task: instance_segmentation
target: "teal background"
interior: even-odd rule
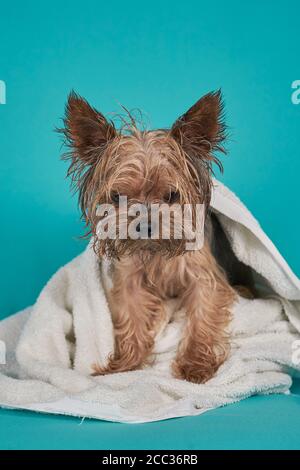
[[[243,2],[237,0],[191,1],[114,2],[94,1],[18,1],[4,2],[0,0],[0,79],[7,83],[7,105],[0,105],[0,206],[1,210],[0,251],[0,319],[33,302],[41,288],[53,272],[83,249],[85,243],[76,238],[83,234],[75,199],[70,196],[68,183],[65,179],[66,165],[59,161],[60,140],[52,131],[60,123],[67,94],[73,88],[103,112],[120,111],[119,102],[130,108],[139,107],[150,117],[151,127],[167,127],[204,93],[222,87],[227,108],[227,122],[230,127],[229,156],[224,159],[225,174],[222,178],[248,205],[298,275],[300,271],[299,228],[299,172],[300,168],[299,149],[300,107],[291,103],[291,83],[299,77],[299,2],[262,0]],[[118,437],[118,446],[133,446],[135,429],[148,429],[150,439],[136,442],[151,447],[168,442],[161,437],[167,434],[170,447],[174,430],[174,447],[181,425],[191,429],[192,444],[185,445],[219,446],[272,445],[296,445],[293,430],[295,408],[287,396],[255,399],[198,417],[130,428],[121,425],[93,422],[79,428],[76,420],[7,411],[1,413],[4,438],[0,433],[0,446],[29,446],[30,435],[34,446],[42,446],[44,441],[39,432],[49,425],[49,432],[66,436],[58,446],[91,446],[104,435],[107,446],[114,447],[114,432]],[[273,436],[252,432],[248,441],[234,437],[246,422],[252,411],[260,413],[263,408],[274,410]],[[288,412],[286,406],[291,408],[289,439],[278,438],[278,429],[285,429],[279,417]],[[32,434],[17,438],[25,421]],[[211,439],[201,430],[209,426]],[[193,435],[193,423],[200,432]],[[78,429],[87,431],[84,439]]]
[[[5,449],[136,449],[197,449],[201,450],[220,449],[288,449],[299,450],[299,418],[300,396],[273,395],[268,397],[256,396],[233,405],[211,411],[199,416],[180,418],[165,421],[133,425],[84,419],[62,416],[35,414],[23,411],[2,410],[0,416],[0,448]]]

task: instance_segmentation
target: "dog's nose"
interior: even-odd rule
[[[148,224],[148,237],[150,238],[152,233],[151,224]],[[140,222],[138,225],[137,223],[136,230],[139,234],[141,231],[141,227]]]

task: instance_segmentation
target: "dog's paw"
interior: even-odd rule
[[[137,361],[126,361],[126,357],[122,358],[115,357],[111,356],[105,366],[101,366],[99,363],[92,364],[92,371],[91,376],[98,376],[119,373],[126,372],[135,370],[141,367],[141,363]]]
[[[198,364],[184,363],[180,363],[174,362],[172,366],[172,370],[174,377],[183,380],[198,384],[203,384],[213,377],[216,373],[217,369],[216,365],[212,365],[208,368],[203,367],[203,366]]]
[[[106,366],[102,366],[98,363],[96,363],[92,364],[92,376],[98,376],[116,373],[123,372],[128,370],[130,370],[125,368],[121,361],[112,359],[111,358]]]

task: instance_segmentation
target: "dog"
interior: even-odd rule
[[[107,258],[111,263],[110,272],[112,287],[108,293],[108,302],[113,321],[115,342],[114,353],[103,368],[97,363],[93,365],[93,375],[99,375],[128,371],[142,368],[153,361],[152,352],[156,336],[166,317],[166,301],[175,299],[179,308],[185,312],[185,325],[172,367],[172,373],[174,377],[196,383],[204,383],[212,377],[228,356],[230,349],[230,337],[228,330],[233,305],[236,299],[237,291],[224,267],[216,258],[217,249],[213,247],[212,233],[218,231],[218,221],[209,211],[212,188],[213,163],[223,168],[215,153],[225,152],[224,145],[226,134],[221,91],[208,93],[200,99],[168,129],[149,130],[139,129],[129,111],[129,124],[118,130],[113,122],[105,118],[103,114],[91,107],[85,99],[73,92],[69,95],[65,110],[64,125],[61,131],[70,150],[62,157],[70,162],[68,173],[74,186],[79,192],[79,203],[89,234],[93,236],[95,251],[100,259]],[[151,203],[183,206],[187,204],[193,207],[200,203],[205,209],[205,220],[204,241],[201,249],[187,250],[184,239],[129,239],[101,239],[97,230],[100,218],[96,209],[102,204],[111,204],[118,213],[121,196],[126,196],[129,206],[139,202],[148,207]]]

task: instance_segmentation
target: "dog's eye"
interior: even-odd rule
[[[178,191],[170,191],[164,198],[166,202],[170,203],[174,203],[179,200],[179,198],[180,196]]]
[[[119,202],[120,194],[118,192],[115,192],[111,193],[111,198],[112,202],[118,204]]]

